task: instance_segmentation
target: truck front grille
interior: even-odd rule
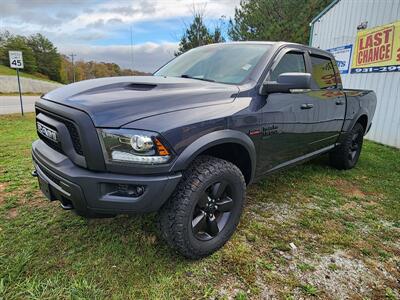
[[[82,147],[79,134],[75,124],[71,121],[64,119],[63,121],[59,120],[64,123],[68,130],[72,140],[73,146],[77,154],[82,155],[83,155]]]
[[[36,114],[42,113],[43,114],[59,122],[63,123],[66,127],[69,133],[74,149],[76,153],[82,156],[84,155],[82,148],[82,146],[79,133],[75,123],[72,121],[63,117],[56,115],[52,113],[49,113],[40,109],[36,109]],[[60,144],[52,141],[44,137],[39,133],[38,132],[39,137],[49,146],[55,150],[61,153],[64,153]]]
[[[64,153],[60,144],[50,140],[44,137],[38,132],[38,134],[42,141],[48,145],[50,147],[58,152],[63,153]]]

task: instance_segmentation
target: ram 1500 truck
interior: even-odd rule
[[[328,152],[332,167],[344,170],[353,168],[359,159],[364,136],[370,128],[376,105],[376,97],[373,91],[343,89],[339,72],[333,56],[328,52],[297,44],[281,42],[235,42],[198,47],[179,56],[150,76],[113,77],[83,81],[65,86],[44,95],[36,104],[36,123],[39,139],[32,144],[32,155],[35,169],[32,174],[38,177],[40,188],[47,198],[60,201],[61,207],[87,217],[113,216],[119,214],[158,212],[161,234],[169,245],[186,257],[195,259],[209,255],[224,245],[233,233],[239,221],[245,201],[246,186],[264,176]]]

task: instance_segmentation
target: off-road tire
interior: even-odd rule
[[[162,236],[168,244],[170,246],[182,255],[190,259],[198,259],[207,256],[211,254],[223,246],[230,238],[234,232],[239,222],[245,200],[246,185],[243,175],[237,166],[227,161],[217,158],[209,156],[201,156],[196,158],[184,173],[181,181],[178,185],[175,191],[167,202],[159,212],[159,228]],[[207,187],[222,179],[232,185],[231,191],[233,202],[232,209],[223,228],[215,236],[208,240],[199,240],[193,230],[193,217],[199,201],[206,191]]]
[[[352,130],[347,133],[342,143],[332,151],[329,155],[330,161],[330,165],[335,168],[341,170],[345,170],[353,168],[357,163],[362,150],[364,131],[364,127],[360,123],[356,123],[352,129]]]

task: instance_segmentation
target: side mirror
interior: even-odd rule
[[[272,93],[289,93],[293,89],[311,89],[311,74],[307,73],[283,73],[278,76],[277,81],[268,81],[263,84],[260,90],[261,95],[266,95]]]

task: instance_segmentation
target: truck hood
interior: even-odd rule
[[[103,127],[116,128],[137,120],[147,117],[174,111],[204,106],[216,105],[234,101],[239,90],[237,86],[184,78],[149,76],[131,76],[127,77],[117,77],[96,79],[83,81],[62,87],[48,93],[41,98],[84,111],[91,117],[96,127]]]

